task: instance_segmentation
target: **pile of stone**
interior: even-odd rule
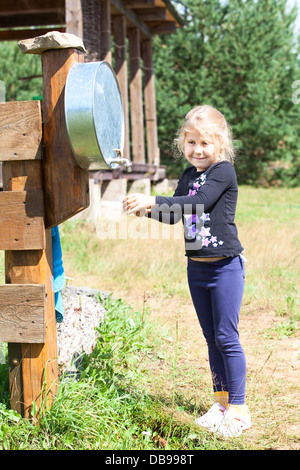
[[[63,292],[64,318],[62,322],[57,324],[58,362],[61,369],[69,372],[76,371],[78,364],[78,359],[83,352],[89,354],[93,351],[97,338],[97,331],[96,329],[103,320],[105,313],[105,300],[109,294],[97,290],[83,287],[67,286]]]

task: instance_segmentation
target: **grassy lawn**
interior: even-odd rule
[[[78,220],[71,220],[60,226],[65,271],[73,285],[90,287],[111,293],[117,300],[108,300],[106,320],[99,327],[99,340],[92,355],[84,358],[81,379],[78,383],[62,380],[57,399],[51,410],[43,414],[38,426],[25,421],[9,410],[7,383],[7,364],[0,365],[0,447],[20,449],[181,449],[185,450],[284,449],[299,449],[299,348],[300,266],[299,259],[300,237],[300,189],[269,189],[241,187],[237,213],[237,224],[247,260],[245,293],[241,312],[240,333],[248,364],[247,389],[247,403],[251,409],[253,425],[241,438],[227,441],[211,435],[193,425],[194,417],[212,404],[211,382],[206,347],[191,303],[186,280],[186,261],[180,227],[164,229],[150,228],[147,219],[129,218],[116,237],[112,237],[110,221],[104,222],[98,231]]]

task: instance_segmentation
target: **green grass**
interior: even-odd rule
[[[300,291],[299,287],[300,271],[299,257],[300,239],[300,188],[291,189],[277,188],[265,189],[261,188],[253,189],[241,187],[237,215],[237,222],[242,239],[244,243],[246,258],[249,254],[249,262],[247,268],[247,278],[245,296],[245,301],[250,303],[253,299],[260,302],[263,300],[264,305],[274,309],[278,315],[287,317],[293,321],[300,321]]]

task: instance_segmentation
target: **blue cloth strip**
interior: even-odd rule
[[[55,298],[55,310],[56,320],[59,324],[63,321],[64,317],[64,311],[62,295],[62,291],[65,286],[65,277],[62,258],[62,252],[59,231],[58,226],[52,227],[52,245],[53,267],[53,287]]]

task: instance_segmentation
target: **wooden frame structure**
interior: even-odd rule
[[[19,40],[38,36],[52,30],[71,33],[81,38],[87,50],[84,61],[105,60],[112,64],[117,75],[123,99],[125,115],[125,140],[124,155],[134,163],[130,174],[120,170],[95,172],[91,176],[97,181],[101,181],[124,177],[133,180],[146,177],[152,180],[164,179],[165,175],[165,168],[160,166],[160,154],[158,145],[155,88],[152,52],[152,37],[157,34],[172,33],[182,24],[182,20],[169,0],[16,0],[12,2],[0,0],[0,40]]]
[[[0,193],[0,249],[5,251],[5,284],[0,286],[0,340],[8,343],[9,375],[11,402],[11,407],[27,418],[31,417],[32,404],[34,401],[38,409],[46,403],[51,404],[56,392],[58,375],[55,307],[53,287],[52,228],[89,206],[89,173],[80,168],[74,157],[69,143],[64,116],[64,87],[69,70],[75,62],[83,62],[83,53],[76,48],[54,49],[50,48],[41,53],[43,81],[43,104],[39,101],[29,101],[0,103],[0,158],[3,168],[3,189]]]
[[[177,24],[176,13],[165,0],[16,0],[12,3],[0,0],[0,40],[19,40],[40,36],[52,30],[76,34],[87,44],[87,59],[75,44],[64,48],[53,49],[51,45],[41,51],[43,87],[43,102],[37,101],[0,103],[0,157],[3,173],[3,190],[0,194],[0,249],[5,251],[5,284],[0,287],[0,340],[8,343],[11,407],[30,419],[33,401],[39,407],[47,401],[50,405],[56,392],[58,375],[56,325],[53,285],[52,228],[89,206],[89,172],[81,169],[73,156],[67,135],[64,111],[64,88],[68,72],[74,63],[86,60],[108,60],[115,68],[123,97],[126,119],[126,145],[124,156],[132,160],[133,172],[129,174],[131,179],[146,177],[154,180],[161,178],[157,137],[155,96],[152,54],[152,34],[173,32]],[[120,169],[96,174],[98,180],[129,177]],[[114,57],[110,48],[112,36],[114,40]],[[146,124],[146,139],[144,139],[144,120]],[[143,81],[141,64],[143,60]]]

